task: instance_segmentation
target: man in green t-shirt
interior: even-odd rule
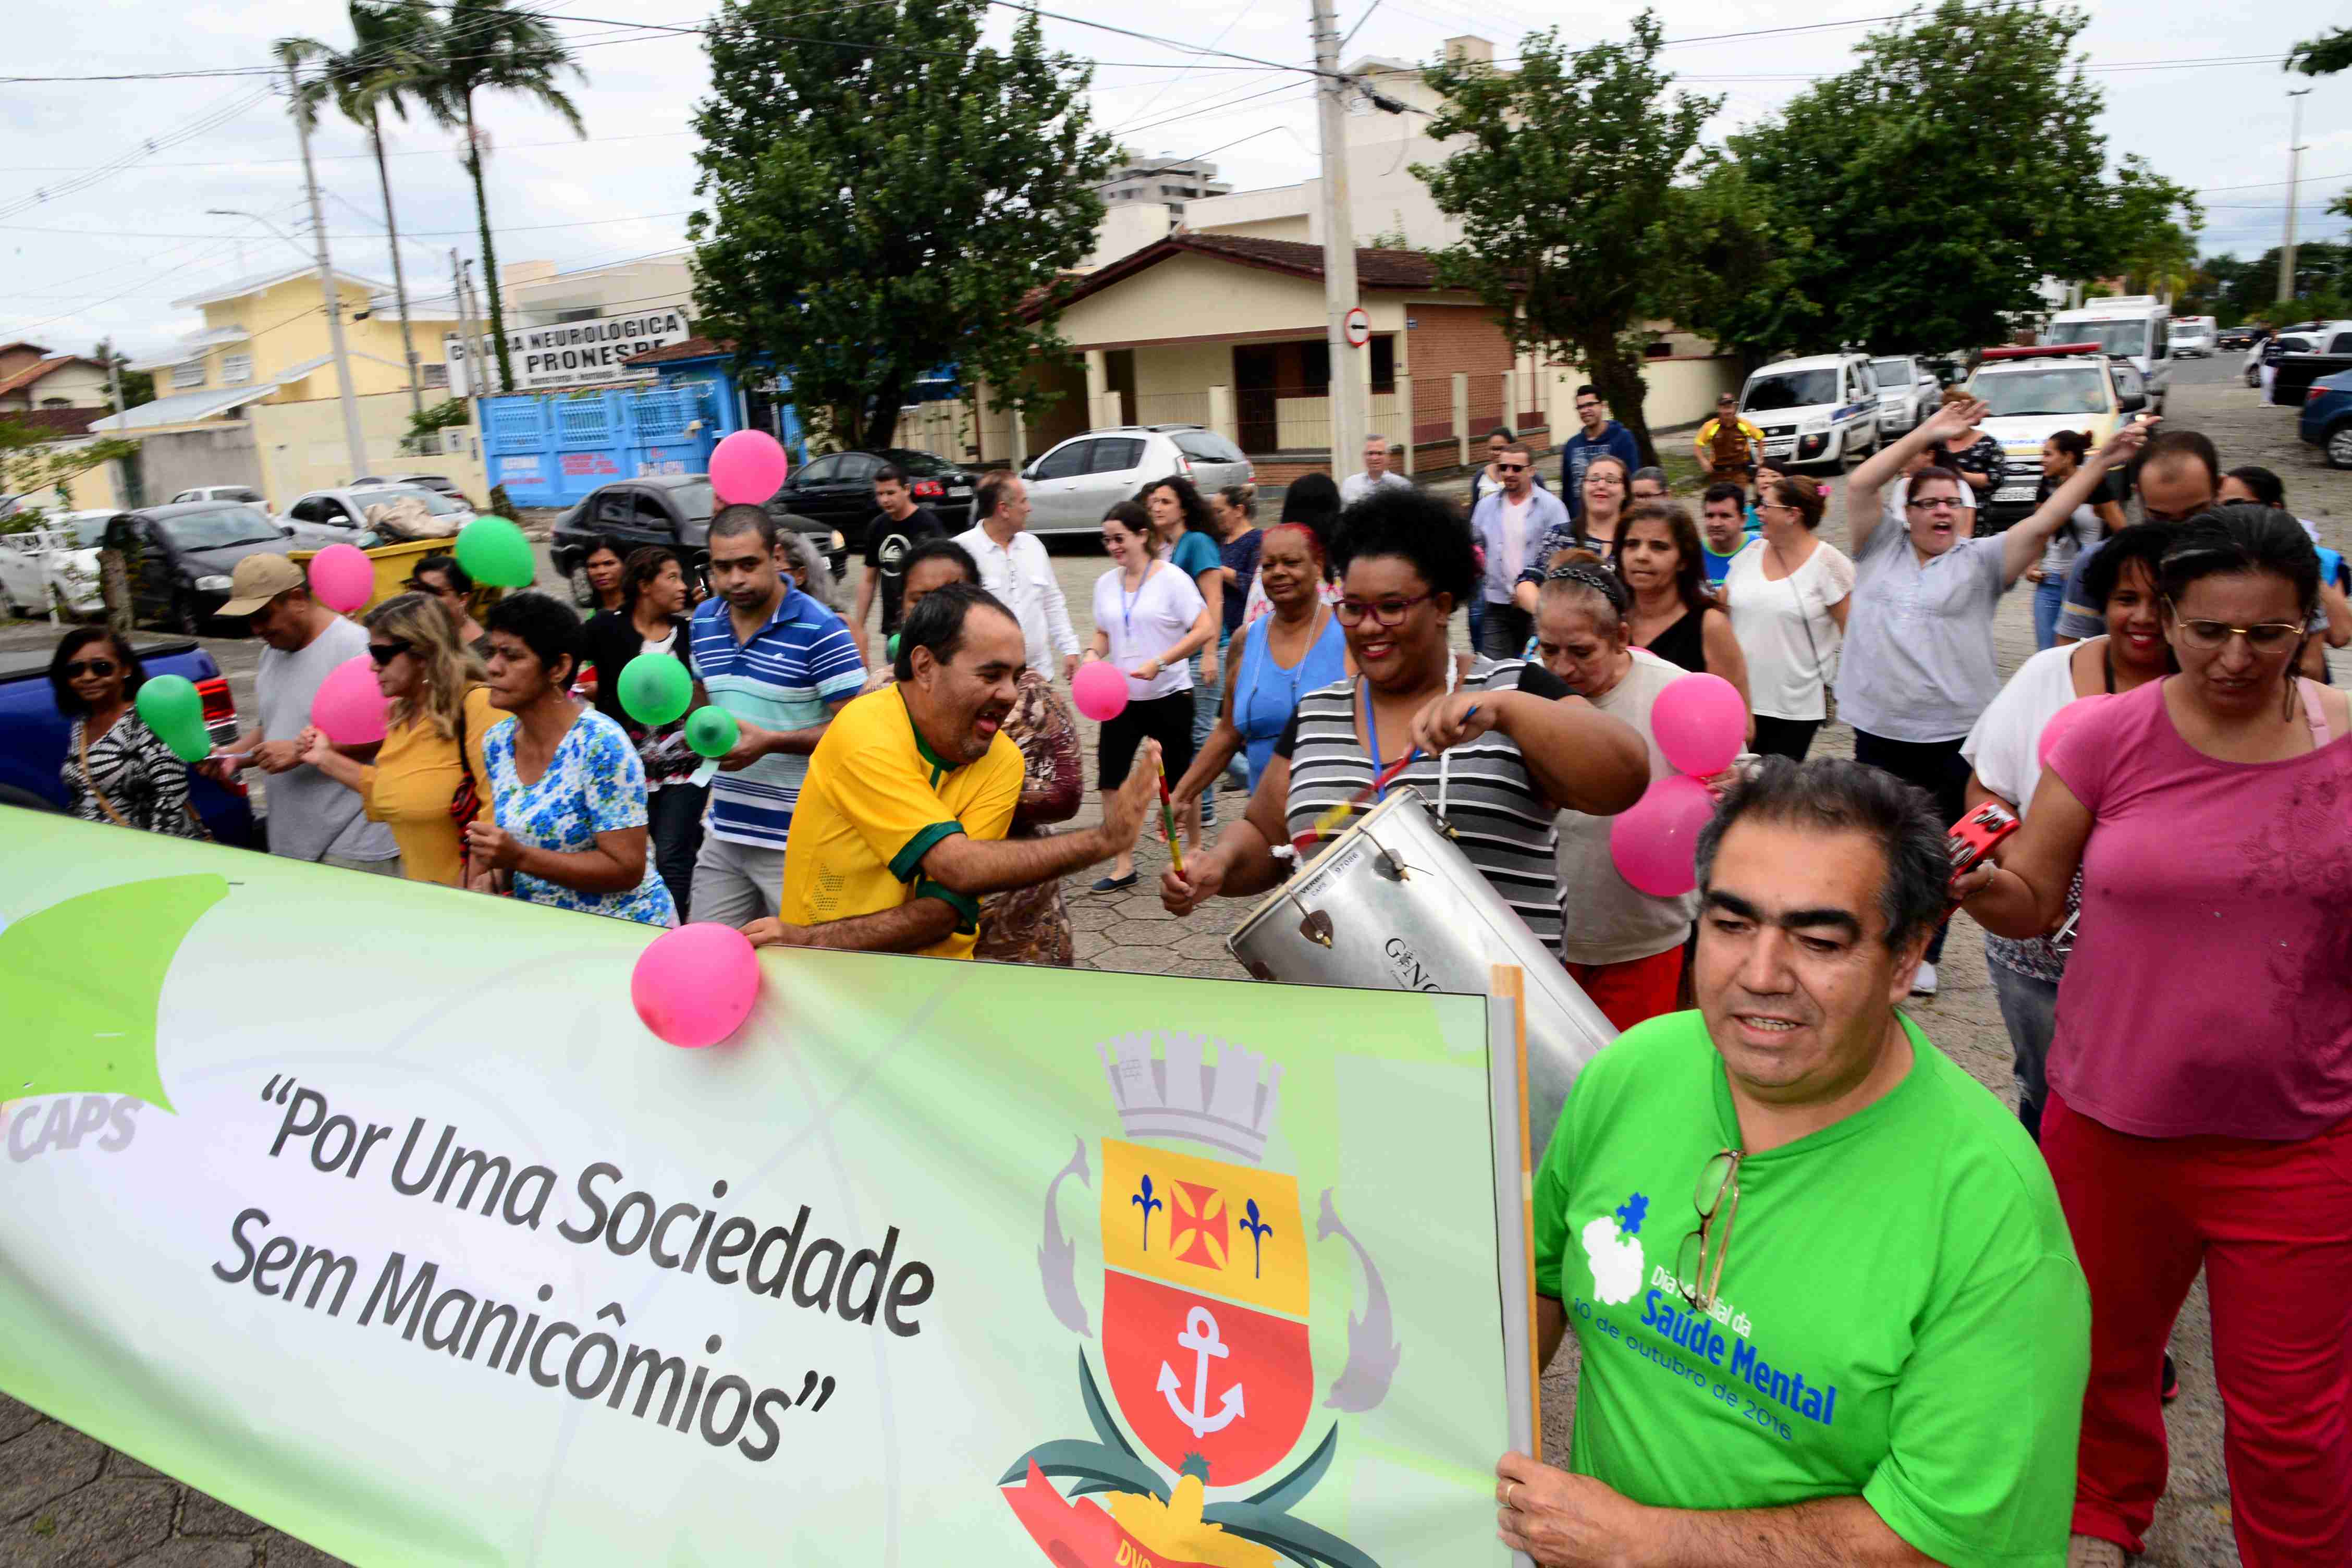
[[[1564,1470],[1514,1453],[1497,1466],[1502,1539],[1545,1564],[1945,1563],[1954,1568],[2059,1568],[2067,1559],[2078,1426],[2088,1361],[2088,1294],[2049,1174],[2014,1118],[1895,1011],[1945,906],[1950,861],[1927,799],[1889,775],[1852,762],[1769,759],[1757,777],[1735,788],[1697,845],[1703,906],[1694,981],[1699,1009],[1642,1024],[1582,1070],[1533,1188],[1540,1351],[1547,1363],[1570,1327],[1583,1353],[1571,1450]]]

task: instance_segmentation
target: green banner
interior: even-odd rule
[[[1491,1465],[1528,1437],[1524,1244],[1512,1033],[1482,999],[768,950],[751,1018],[717,1047],[677,1050],[647,1033],[629,1000],[647,928],[0,809],[0,1016],[7,1196],[0,1210],[0,1386],[55,1416],[353,1563],[975,1563],[1241,1567],[1496,1563]]]

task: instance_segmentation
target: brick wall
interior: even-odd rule
[[[1483,306],[1408,303],[1407,360],[1414,388],[1414,441],[1433,442],[1452,436],[1452,375],[1468,374],[1468,420],[1474,439],[1497,424],[1518,424],[1503,407],[1502,375],[1513,367],[1513,354],[1504,332],[1491,311]]]

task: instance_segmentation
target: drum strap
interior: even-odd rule
[[[1383,801],[1389,775],[1401,771],[1419,755],[1418,747],[1395,764],[1393,769],[1383,766],[1377,731],[1377,720],[1370,700],[1368,681],[1359,676],[1359,692],[1363,710],[1363,722],[1374,782],[1368,793]],[[1437,810],[1441,821],[1445,820],[1449,797],[1451,750],[1440,754],[1440,786]],[[1459,672],[1455,659],[1449,653],[1445,662],[1445,695],[1454,695]]]

